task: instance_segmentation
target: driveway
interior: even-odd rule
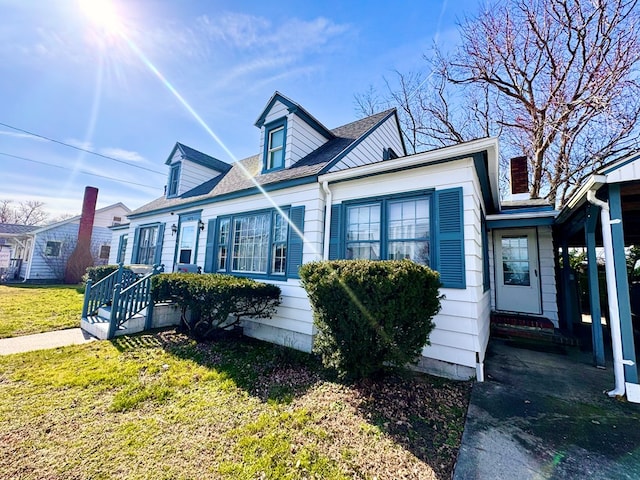
[[[526,349],[503,340],[491,339],[485,365],[486,381],[474,385],[460,451],[454,475],[457,480],[478,479],[640,479],[640,405],[609,397],[604,392],[614,388],[614,378],[609,358],[606,371],[592,367],[590,352],[582,352],[576,347],[549,346],[543,349],[530,344]]]

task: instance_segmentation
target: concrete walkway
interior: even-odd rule
[[[38,334],[10,338],[0,339],[0,355],[5,355],[24,352],[62,347],[65,346],[85,343],[96,340],[96,338],[88,334],[79,328],[68,329]]]
[[[614,388],[614,379],[609,358],[606,371],[592,367],[590,352],[581,352],[575,347],[549,347],[547,352],[515,347],[502,340],[491,340],[485,366],[487,381],[474,386],[454,476],[455,480],[546,479],[640,479],[640,405],[609,397],[602,392]]]

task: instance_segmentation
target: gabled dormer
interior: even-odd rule
[[[200,152],[178,142],[174,147],[165,164],[169,166],[169,174],[166,189],[166,197],[169,198],[177,197],[208,181],[212,180],[228,172],[231,167],[230,165],[215,158]]]
[[[280,170],[289,167],[336,136],[298,104],[276,91],[254,125],[261,129],[260,159],[262,166],[262,173]]]

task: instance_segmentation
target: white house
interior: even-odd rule
[[[347,258],[395,259],[408,258],[440,271],[444,301],[419,366],[425,370],[456,378],[482,377],[492,309],[525,314],[558,324],[552,229],[556,211],[531,201],[502,207],[498,190],[498,139],[488,138],[407,156],[395,108],[329,130],[300,105],[276,91],[254,124],[261,130],[258,154],[230,165],[177,142],[167,160],[168,174],[164,195],[128,215],[129,224],[114,227],[110,261],[137,264],[163,264],[166,271],[197,270],[241,275],[280,285],[283,300],[274,318],[244,321],[244,334],[309,351],[316,333],[309,301],[297,275],[300,264],[313,260]]]

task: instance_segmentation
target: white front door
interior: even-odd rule
[[[542,313],[537,237],[535,229],[521,229],[517,230],[494,230],[494,243],[496,278],[496,310],[538,314]]]

